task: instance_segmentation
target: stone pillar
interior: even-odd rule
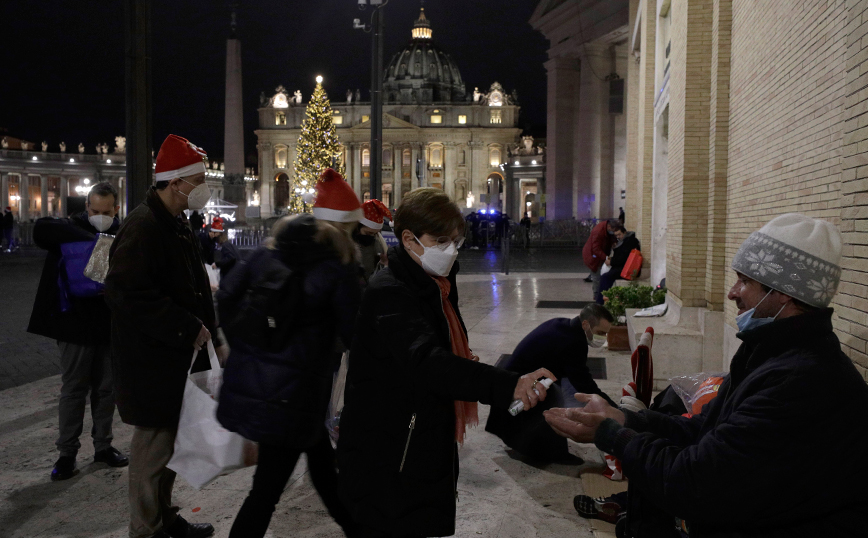
[[[0,173],[0,212],[4,211],[7,206],[10,206],[9,200],[8,179],[9,173]]]
[[[353,148],[354,144],[347,144],[344,146],[345,154],[345,177],[350,185],[354,185],[354,165],[352,156],[353,154]]]
[[[20,198],[19,203],[19,219],[21,222],[25,222],[29,220],[29,203],[30,199],[29,192],[29,175],[21,173],[19,175],[19,194]]]
[[[444,144],[444,150],[442,176],[444,190],[451,199],[455,200],[455,192],[454,181],[457,175],[456,172],[456,160],[457,162],[455,143],[448,142]]]
[[[546,219],[571,219],[575,214],[573,183],[575,124],[580,93],[579,63],[576,58],[552,58],[544,64],[547,70],[547,138],[546,201]]]
[[[60,188],[58,205],[59,207],[59,213],[62,218],[67,217],[68,204],[67,200],[68,194],[68,178],[65,176],[61,176],[60,181]],[[122,204],[125,199],[121,194],[122,181],[118,180],[118,202]]]
[[[402,175],[402,157],[403,159],[402,149],[398,146],[393,146],[393,153],[392,151],[393,161],[392,188],[390,208],[396,208],[400,204],[400,200]]]
[[[227,40],[225,94],[224,150],[225,174],[244,174],[244,147],[242,93],[241,46],[240,40],[233,37]],[[238,190],[233,191],[233,196],[227,198],[230,202],[246,206],[246,200],[233,199],[234,196],[243,196],[243,182]]]
[[[361,150],[362,152],[361,144],[357,143],[353,144],[352,157],[354,173],[353,178],[353,188],[360,200],[362,199],[361,179],[363,174],[361,158]]]
[[[611,184],[607,188],[604,176],[604,155],[609,144],[609,125],[606,103],[608,96],[607,83],[603,78],[610,72],[609,47],[590,43],[582,46],[580,78],[581,82],[578,122],[575,126],[574,138],[578,149],[577,165],[573,171],[576,206],[576,218],[607,218],[612,216],[602,201],[607,191],[611,192]]]
[[[667,225],[667,245],[666,276],[669,295],[685,307],[706,307],[706,265],[708,234],[692,231],[698,223],[707,222],[709,213],[709,128],[710,106],[709,98],[711,81],[708,67],[711,62],[711,31],[713,0],[688,0],[672,4],[672,26],[670,81]]]
[[[628,127],[628,156],[627,205],[625,209],[628,229],[635,231],[637,236],[645,247],[643,257],[647,249],[648,255],[646,262],[649,267],[657,261],[663,266],[657,277],[652,273],[652,282],[656,285],[665,274],[665,250],[659,261],[657,251],[652,248],[652,228],[653,198],[655,113],[654,109],[655,95],[655,75],[657,2],[632,0],[630,29],[635,27],[635,15],[641,4],[642,10],[640,25],[639,56],[634,60],[630,59],[630,69],[628,73],[628,108],[635,103],[636,115],[634,135]],[[635,146],[635,156],[631,157],[630,151]]]
[[[416,165],[417,161],[420,157],[420,148],[413,145],[411,155],[411,190],[420,187],[420,178],[416,175],[417,167]]]
[[[41,200],[40,217],[48,217],[48,177],[44,175],[40,175],[39,178],[40,178]]]

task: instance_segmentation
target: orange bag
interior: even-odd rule
[[[633,249],[630,254],[624,267],[621,273],[621,278],[632,280],[640,276],[643,259],[641,253],[638,249]]]

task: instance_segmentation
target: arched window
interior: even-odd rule
[[[276,168],[287,168],[287,147],[283,145],[277,145],[274,147],[275,165]]]
[[[430,165],[433,167],[442,167],[442,148],[438,146],[431,147],[430,158]]]
[[[274,190],[274,208],[283,208],[287,206],[289,201],[289,179],[286,173],[280,173],[275,177],[276,184]]]
[[[363,149],[361,154],[362,164],[363,167],[369,167],[370,165],[370,153],[369,149]]]
[[[501,163],[501,152],[499,148],[490,148],[490,165],[493,167],[499,166]]]

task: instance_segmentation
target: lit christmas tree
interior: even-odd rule
[[[304,194],[309,201],[315,184],[324,169],[331,167],[344,176],[344,167],[341,161],[341,148],[336,128],[334,124],[329,100],[322,86],[322,77],[318,76],[316,86],[306,110],[306,117],[302,124],[297,146],[296,158],[293,164],[295,174],[290,187],[290,197],[288,208],[290,213],[299,213],[311,210],[311,204],[303,199]]]

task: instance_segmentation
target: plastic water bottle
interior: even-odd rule
[[[515,416],[519,413],[524,410],[524,402],[520,399],[516,399],[511,404],[508,409],[509,413],[513,416]],[[553,384],[553,380],[547,378],[543,378],[537,382],[547,389]],[[534,388],[534,392],[539,396],[539,391]]]

